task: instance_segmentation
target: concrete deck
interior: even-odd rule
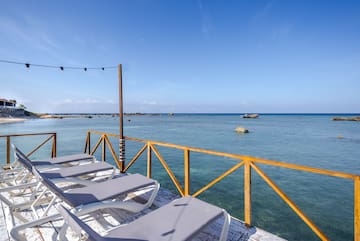
[[[161,188],[153,205],[150,209],[142,211],[141,213],[135,214],[123,210],[115,209],[108,209],[96,212],[83,216],[82,219],[84,220],[98,232],[103,234],[109,229],[117,226],[121,224],[125,224],[149,212],[152,210],[162,206],[174,199],[179,197],[167,190]],[[285,240],[270,233],[255,227],[247,228],[242,221],[235,218],[232,218],[230,229],[228,237],[228,241],[245,241],[249,240],[256,241],[282,241]],[[27,240],[56,240],[56,236],[63,224],[62,220],[61,220],[45,224],[39,227],[27,229],[22,233]],[[7,241],[11,240],[9,233],[13,225],[20,225],[22,222],[9,213],[9,208],[3,203],[1,203],[0,218],[0,241]],[[207,226],[194,240],[198,241],[213,240],[218,240],[222,225],[222,220],[220,219]],[[135,198],[135,200],[140,202],[149,196],[149,192],[134,193],[139,196]],[[21,215],[31,220],[34,218],[31,212],[26,210],[21,212]],[[30,191],[22,197],[14,197],[14,202],[21,202],[32,192]],[[77,239],[69,228],[66,235],[69,240],[77,240]],[[49,213],[55,213],[57,212],[55,208],[52,208]],[[134,194],[126,197],[133,200],[134,198]],[[45,208],[40,206],[38,209],[39,213]]]

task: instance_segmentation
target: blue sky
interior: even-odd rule
[[[171,0],[155,1],[82,1],[0,1],[0,59],[60,66],[112,66],[123,63],[124,108],[126,112],[211,112],[220,113],[229,112],[308,113],[360,112],[360,1],[279,1],[203,1],[175,1]],[[37,112],[118,112],[117,70],[93,71],[45,69],[33,67],[27,70],[24,66],[0,63],[0,97],[15,99],[27,106],[29,110]]]

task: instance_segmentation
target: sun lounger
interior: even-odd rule
[[[35,173],[41,180],[44,185],[58,198],[66,203],[73,208],[73,211],[80,215],[106,208],[117,208],[127,210],[133,212],[138,212],[151,206],[155,198],[160,186],[158,182],[154,180],[138,174],[127,175],[98,183],[93,184],[88,186],[65,191],[58,186],[45,176],[35,171]],[[28,223],[23,224],[15,227],[11,230],[12,237],[16,240],[23,240],[19,232],[24,229],[37,226],[50,221],[58,219],[62,215],[58,214],[53,214]],[[116,199],[117,198],[138,190],[151,188],[152,188],[152,192],[146,203],[140,203],[132,200]]]
[[[33,161],[28,158],[21,150],[14,145],[12,145],[14,152],[14,157],[17,163],[21,164],[24,168],[22,173],[17,174],[14,180],[16,184],[27,182],[27,178],[32,176],[32,169],[34,166],[38,169],[43,170],[62,167],[64,167],[58,164],[64,164],[73,162],[86,161],[89,163],[89,161],[94,162],[94,157],[86,154],[79,154],[71,155],[55,158],[39,161]],[[80,176],[79,171],[83,168],[86,173],[86,167],[81,168],[63,169],[63,173],[65,174],[71,170],[72,170],[75,176]],[[104,169],[111,169],[116,170],[109,164],[104,163],[102,164],[97,164],[97,166],[93,166],[93,171],[95,168]],[[87,166],[89,169],[92,166]],[[3,179],[4,183],[6,179]],[[65,175],[68,177],[70,175]],[[87,170],[90,171],[92,170]]]
[[[38,218],[35,207],[44,201],[43,197],[47,191],[47,188],[40,193],[38,191],[40,190],[41,184],[37,178],[31,178],[35,181],[25,183],[23,182],[19,185],[9,185],[6,187],[0,189],[0,200],[4,202],[9,207],[11,212],[22,221],[28,221],[21,216],[17,215],[19,211],[31,207],[36,217]],[[91,180],[78,178],[81,176],[85,176],[87,175],[105,171],[112,171],[108,178],[112,178],[114,176],[116,169],[110,164],[103,162],[96,162],[82,165],[58,168],[51,170],[40,171],[42,177],[50,180],[55,183],[64,182],[77,183],[75,184],[87,185],[92,184]],[[18,149],[14,147],[16,155],[17,161],[23,165],[25,170],[26,168],[31,175],[35,169],[36,170],[32,162]],[[15,204],[9,197],[22,195],[28,188],[32,188],[32,195],[25,201]],[[39,194],[36,200],[34,196]],[[47,200],[51,203],[54,200]]]
[[[59,157],[59,160],[52,162],[55,164],[48,164],[51,162],[43,162],[39,165],[35,165],[39,162],[33,162],[22,152],[17,147],[13,145],[15,156],[15,160],[23,166],[27,173],[22,176],[19,181],[19,177],[15,178],[15,183],[22,183],[26,182],[28,177],[32,178],[32,171],[35,166],[38,169],[46,165],[46,169],[41,168],[40,172],[44,173],[46,172],[41,170],[46,170],[49,175],[53,176],[48,178],[55,178],[57,174],[57,178],[65,177],[78,176],[101,171],[109,170],[113,170],[112,176],[115,172],[115,168],[111,165],[107,163],[103,162],[95,162],[91,165],[71,166],[71,168],[67,167],[58,166],[57,164],[61,162],[66,163],[71,162],[70,156],[64,157]],[[74,161],[78,161],[79,155],[70,155],[75,157]],[[55,169],[54,171],[50,171],[51,169]]]
[[[81,154],[76,154],[57,157],[48,159],[40,160],[31,160],[32,164],[40,168],[51,168],[58,165],[59,167],[65,165],[69,166],[75,163],[86,162],[95,162],[96,160],[94,156],[83,153],[79,153]],[[21,163],[18,162],[18,159],[15,154],[20,152],[23,156],[27,158],[27,156],[23,153],[12,143],[12,147],[14,151],[14,161],[9,167],[9,169],[0,171],[0,177],[2,181],[9,180],[18,180],[25,176],[28,173],[26,169],[23,169]]]
[[[130,240],[147,241],[181,241],[190,240],[204,228],[209,224],[224,215],[224,223],[219,240],[224,241],[227,239],[227,235],[230,222],[230,217],[225,210],[219,208],[195,198],[189,197],[183,197],[172,202],[150,213],[143,216],[128,224],[112,229],[106,235],[101,236],[74,214],[60,205],[58,209],[65,221],[76,234],[80,236],[85,236],[85,240],[100,241]],[[65,235],[64,230],[59,233]],[[64,241],[64,236],[59,238]]]

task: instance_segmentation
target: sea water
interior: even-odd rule
[[[126,116],[124,120],[124,135],[131,137],[166,142],[217,151],[246,155],[284,162],[360,175],[360,123],[348,121],[332,121],[331,118],[337,115],[277,115],[265,114],[256,119],[244,119],[238,114],[177,114],[173,116],[164,115]],[[354,188],[352,180],[257,164],[331,240],[353,240],[353,204]],[[256,226],[290,240],[319,240],[311,230],[263,180],[256,172],[252,169],[252,223]],[[20,123],[0,125],[0,135],[22,133],[57,132],[57,155],[62,155],[83,152],[87,129],[115,133],[119,133],[119,119],[114,117],[98,117],[93,118],[65,119],[34,119]],[[242,167],[199,196],[202,199],[224,208],[233,216],[244,219],[243,184],[243,168]],[[191,152],[191,193],[195,192],[212,180],[236,164],[238,160],[195,153]],[[183,151],[156,146],[180,182],[183,183]],[[176,192],[176,188],[172,183],[167,173],[153,154],[153,178],[158,179],[162,186]],[[12,142],[28,152],[47,138],[43,136],[12,138]],[[128,171],[146,174],[146,152]],[[126,156],[128,161],[140,150],[143,144],[126,142]],[[44,158],[50,156],[51,142],[33,154],[32,158]],[[0,160],[5,164],[5,137],[0,142]],[[246,134],[235,133],[234,129],[239,126],[247,128],[250,132]],[[107,150],[106,160],[113,163],[111,153]],[[93,147],[99,136],[93,136],[91,142]],[[118,148],[118,141],[112,137],[114,148]],[[101,160],[101,147],[95,156]]]

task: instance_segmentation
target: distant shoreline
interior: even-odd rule
[[[23,122],[28,119],[24,118],[18,118],[4,117],[0,117],[0,124],[7,124],[14,123]]]
[[[0,117],[0,124],[7,124],[14,123],[23,122],[30,119],[64,119],[87,118],[89,119],[97,117],[119,117],[119,113],[50,113],[42,114],[27,112],[27,114],[23,116],[10,117]],[[266,115],[289,116],[291,115],[296,116],[304,115],[309,116],[326,116],[333,117],[329,119],[337,121],[353,120],[360,121],[360,114],[352,113],[258,113],[261,115],[268,116]],[[239,113],[143,113],[138,112],[134,113],[124,113],[124,117],[139,116],[184,116],[188,115],[199,116],[213,115],[217,116],[221,115],[232,116],[237,116],[241,117],[245,114]]]

